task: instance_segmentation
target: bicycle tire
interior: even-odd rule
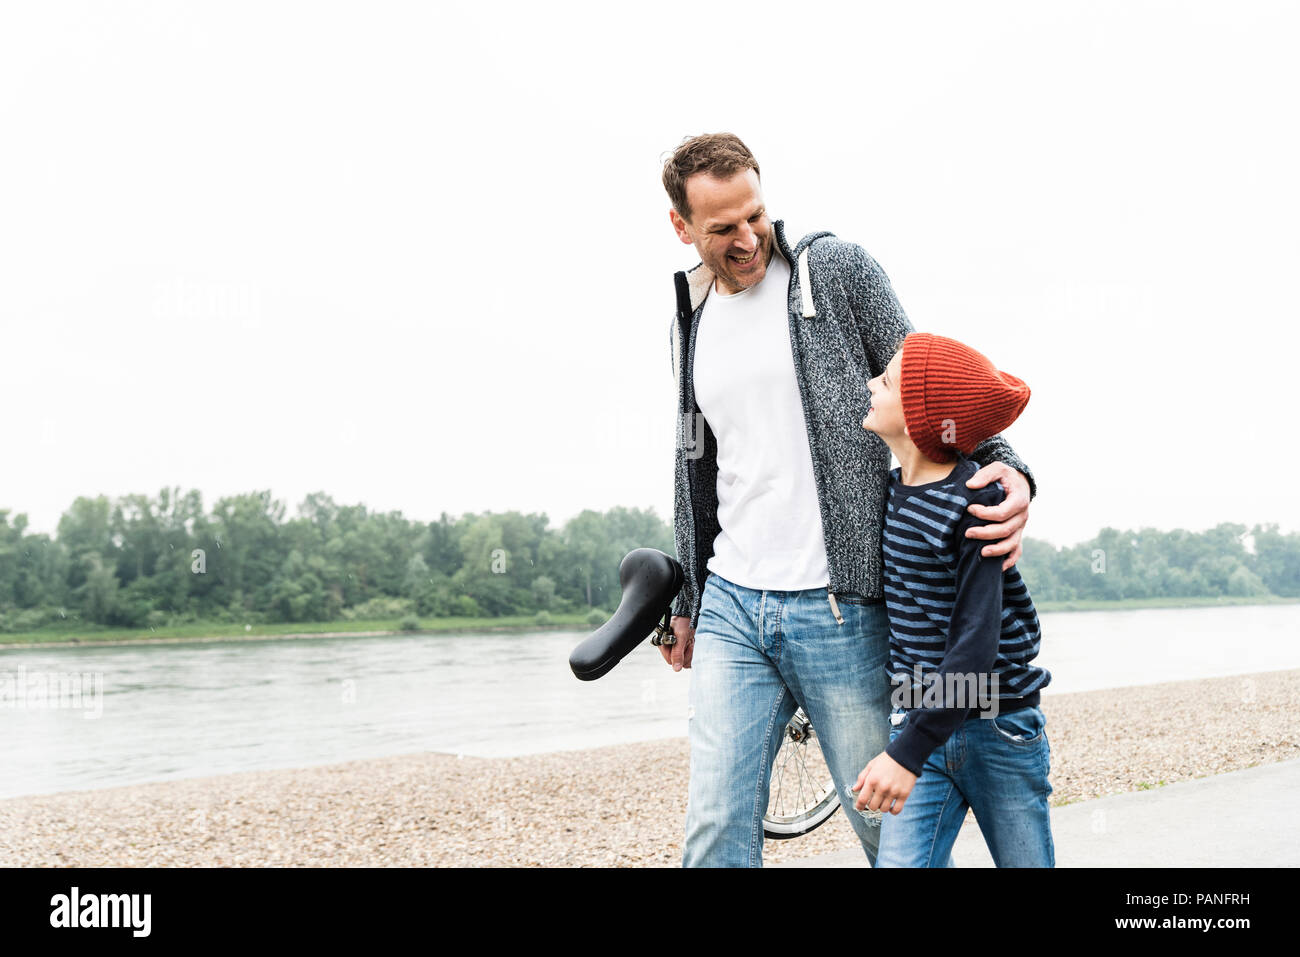
[[[787,840],[807,834],[828,820],[840,805],[838,794],[821,753],[811,722],[800,707],[783,731],[782,744],[773,763],[769,787],[769,805],[763,821],[765,837],[776,840]]]

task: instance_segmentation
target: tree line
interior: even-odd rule
[[[1129,531],[1106,528],[1087,542],[1060,548],[1027,537],[1018,566],[1034,599],[1048,601],[1221,597],[1300,597],[1300,533],[1283,534],[1275,523],[1248,527],[1240,524],[1222,523],[1203,532],[1148,529]]]
[[[619,602],[619,561],[632,548],[649,546],[675,555],[672,527],[652,510],[621,508],[580,513],[559,528],[550,528],[547,515],[485,512],[422,522],[356,505],[339,505],[322,492],[308,495],[292,518],[268,490],[226,497],[205,512],[199,492],[169,488],[155,496],[79,497],[60,518],[55,536],[27,532],[27,516],[0,509],[0,631],[28,631],[69,619],[109,626],[152,627],[206,621],[250,623],[505,615],[587,612],[608,613]],[[1062,548],[1027,538],[1020,568],[1036,601],[1211,596],[1300,596],[1300,533],[1282,534],[1277,526],[1220,525],[1205,532],[1103,529],[1093,540]]]

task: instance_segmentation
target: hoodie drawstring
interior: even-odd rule
[[[809,247],[805,247],[798,256],[798,264],[799,281],[803,308],[803,319],[814,318],[816,314],[812,296],[810,273],[808,263]]]

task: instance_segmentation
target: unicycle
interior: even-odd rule
[[[594,680],[601,677],[648,637],[655,646],[676,643],[670,625],[672,604],[685,578],[679,562],[657,549],[641,548],[629,552],[620,564],[621,600],[612,617],[574,649],[569,658],[571,670],[580,680]],[[839,806],[838,796],[810,720],[800,707],[786,727],[772,768],[768,809],[763,822],[766,837],[783,840],[805,835],[829,819]]]

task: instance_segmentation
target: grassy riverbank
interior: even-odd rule
[[[586,613],[554,614],[548,623],[540,625],[532,615],[492,617],[460,617],[420,619],[418,630],[402,629],[399,620],[391,619],[242,625],[237,623],[201,622],[151,629],[114,628],[70,622],[65,626],[51,626],[35,631],[0,635],[0,648],[13,647],[112,644],[206,642],[351,636],[364,637],[413,633],[520,632],[540,630],[595,630],[586,620]],[[1252,605],[1300,604],[1300,599],[1268,597],[1161,598],[1106,601],[1097,600],[1035,603],[1039,612],[1120,611],[1152,608],[1189,608]]]
[[[295,623],[241,624],[203,621],[168,627],[135,629],[69,623],[64,627],[51,626],[35,631],[0,635],[0,647],[40,645],[84,645],[152,642],[190,642],[339,636],[354,635],[358,637],[410,633],[531,631],[557,629],[579,630],[596,627],[586,624],[586,613],[554,614],[548,624],[539,624],[532,615],[489,617],[457,617],[420,619],[418,630],[403,630],[398,619],[385,619]]]

